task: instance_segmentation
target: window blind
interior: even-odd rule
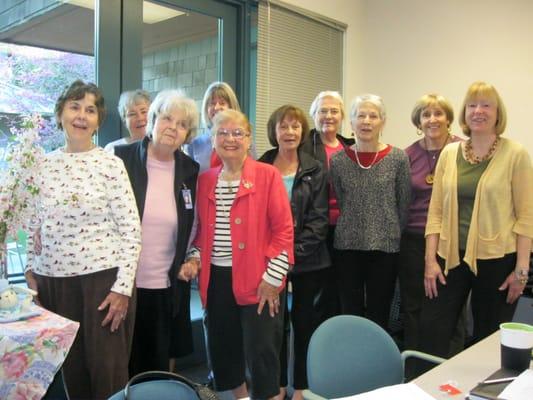
[[[302,108],[307,115],[312,101],[321,90],[336,90],[342,93],[343,83],[343,39],[346,26],[331,20],[322,20],[311,15],[305,15],[299,10],[276,1],[260,1],[258,12],[257,58],[256,131],[256,144],[258,156],[271,147],[267,139],[266,126],[269,117],[274,110],[283,104],[291,104]],[[314,122],[308,117],[311,128]]]

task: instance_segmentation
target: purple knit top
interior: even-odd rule
[[[424,234],[427,220],[427,216],[432,190],[432,186],[426,182],[426,176],[430,173],[434,174],[436,164],[438,160],[441,150],[431,150],[427,151],[423,148],[418,140],[404,150],[408,156],[410,164],[411,180],[411,201],[408,211],[408,220],[405,230],[412,233]],[[448,143],[461,141],[460,138],[452,135]]]

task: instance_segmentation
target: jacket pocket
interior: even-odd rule
[[[500,233],[496,233],[496,234],[489,237],[484,236],[480,234],[478,236],[478,241],[477,256],[484,259],[491,258],[498,258],[503,256],[505,247],[506,240],[504,238]]]

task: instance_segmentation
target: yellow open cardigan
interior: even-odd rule
[[[495,259],[516,251],[516,234],[533,238],[533,169],[529,153],[521,144],[502,137],[499,145],[478,183],[466,246],[464,260],[470,267],[473,273],[477,274],[477,259]],[[425,234],[439,234],[438,255],[445,259],[445,274],[460,263],[459,257],[457,179],[457,155],[460,150],[460,142],[448,144],[442,151],[436,169]]]

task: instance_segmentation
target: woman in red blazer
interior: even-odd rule
[[[207,171],[199,177],[197,195],[198,229],[193,249],[181,272],[182,277],[190,278],[199,270],[200,297],[207,312],[208,343],[214,375],[215,386],[218,391],[232,390],[236,398],[249,397],[245,381],[245,366],[249,369],[251,376],[251,398],[272,399],[278,394],[280,370],[279,358],[283,325],[283,289],[286,275],[293,260],[293,231],[291,211],[286,191],[279,172],[273,166],[254,161],[247,155],[251,145],[251,127],[245,115],[235,110],[227,110],[217,114],[213,121],[213,128],[215,149],[223,164]]]

